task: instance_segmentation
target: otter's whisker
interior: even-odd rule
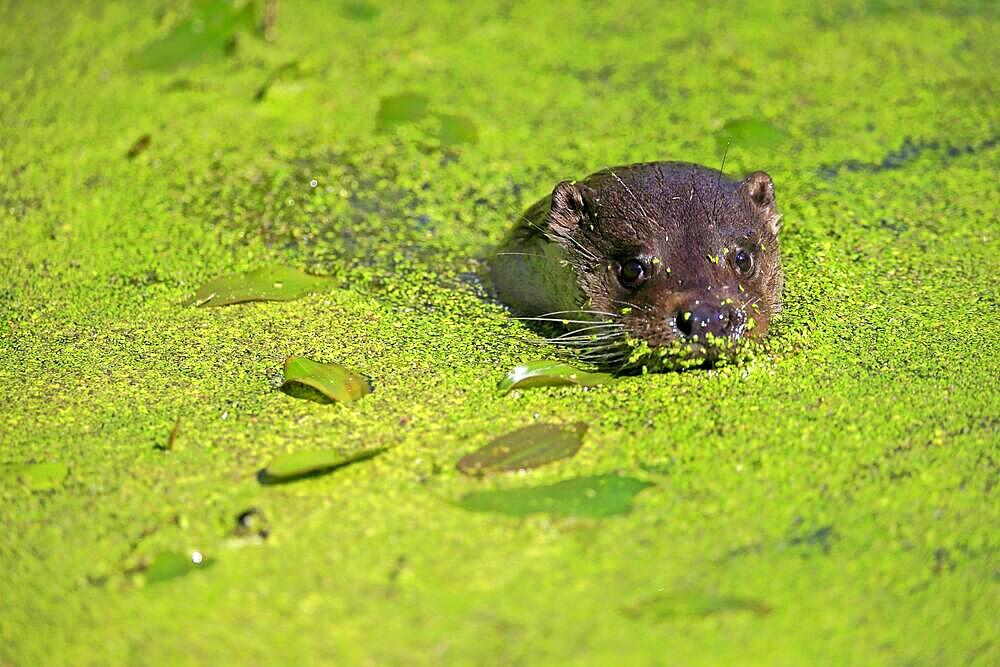
[[[615,327],[613,328],[605,328],[599,331],[595,331],[591,333],[581,333],[574,331],[568,332],[559,336],[553,336],[546,339],[554,343],[558,343],[562,341],[591,340],[595,340],[601,338],[610,338],[622,336],[625,332],[625,327]]]
[[[495,257],[506,256],[520,256],[540,258],[554,260],[558,259],[557,258],[535,253],[511,252],[499,252],[495,253]]]
[[[586,338],[580,338],[573,340],[556,340],[546,339],[545,342],[555,347],[584,347],[594,349],[617,343],[621,339],[621,335],[610,335],[599,338],[594,336]]]
[[[547,238],[553,241],[560,239],[564,239],[573,244],[580,253],[586,258],[598,263],[599,258],[576,240],[568,236],[563,236],[556,234],[549,228],[545,228],[530,220],[526,216],[522,215],[519,220],[526,224],[528,228],[536,231]]]
[[[513,319],[520,321],[532,321],[547,322],[559,324],[585,324],[590,325],[596,322],[593,320],[579,320],[560,318],[532,317],[518,317]]]
[[[580,252],[582,256],[591,261],[599,264],[601,260],[578,241],[570,236],[566,235],[559,235],[551,232],[551,230],[545,234],[552,240],[557,241],[563,239],[573,244]]]
[[[721,190],[721,182],[728,153],[730,142],[727,141],[726,146],[716,180],[715,193],[711,218],[714,224],[716,220],[716,213],[719,202]]]
[[[568,340],[559,340],[543,339],[545,343],[558,347],[562,347],[593,348],[614,342],[616,338],[606,338],[604,339],[590,339]]]
[[[577,329],[574,329],[554,338],[556,340],[575,337],[581,337],[585,331],[589,331],[597,329],[603,329],[622,330],[625,328],[623,324],[607,322],[609,323],[601,323]]]
[[[583,341],[574,343],[564,342],[552,346],[564,350],[572,350],[581,358],[588,358],[594,348],[594,343],[590,341]],[[547,341],[542,341],[543,343],[552,345]]]
[[[558,347],[582,347],[593,348],[616,342],[620,336],[608,336],[602,338],[590,337],[575,339],[565,339],[561,340],[549,339],[541,339],[548,344]]]
[[[553,311],[539,314],[538,317],[545,317],[563,314],[569,314],[573,313],[601,315],[613,318],[618,317],[617,314],[599,310],[594,310],[576,309],[574,310],[569,310]]]
[[[607,356],[612,354],[616,354],[622,350],[626,349],[624,336],[619,337],[599,344],[589,346],[581,352],[581,357],[596,358]]]

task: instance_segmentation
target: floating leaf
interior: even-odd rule
[[[477,143],[479,139],[477,126],[472,120],[466,117],[458,115],[438,114],[437,117],[440,123],[438,137],[442,143],[448,145],[464,143],[472,144]]]
[[[387,450],[383,447],[359,451],[347,455],[331,450],[319,450],[294,452],[278,456],[258,475],[259,481],[264,484],[270,484],[281,483],[328,473],[352,463],[372,458]]]
[[[661,593],[624,610],[627,615],[657,621],[661,621],[679,617],[702,617],[730,611],[748,611],[760,616],[770,613],[771,608],[760,600],[690,591]]]
[[[195,570],[207,568],[214,564],[213,560],[204,558],[202,554],[197,551],[187,555],[176,552],[161,552],[142,570],[146,583],[158,583],[186,575]]]
[[[377,114],[376,121],[377,128],[382,132],[403,124],[416,122],[426,117],[429,101],[426,96],[415,93],[402,93],[400,94],[386,97],[381,100],[380,107]]]
[[[578,423],[569,428],[554,424],[542,424],[527,426],[499,437],[458,461],[457,467],[461,472],[471,475],[478,475],[491,472],[512,471],[537,467],[575,454],[582,445],[582,439],[587,430],[587,424]]]
[[[257,90],[254,97],[255,101],[261,101],[265,99],[272,86],[279,81],[296,79],[301,77],[302,73],[298,60],[283,64],[276,68],[270,73],[265,81]]]
[[[581,371],[565,363],[546,360],[536,360],[527,362],[516,366],[505,379],[499,383],[498,388],[503,395],[514,389],[544,386],[576,385],[585,386],[593,386],[603,384],[613,380],[613,376],[607,373]]]
[[[473,492],[462,497],[458,503],[463,508],[472,511],[497,513],[515,516],[522,516],[535,513],[549,513],[554,515],[599,518],[627,513],[632,509],[631,502],[636,494],[653,485],[649,482],[616,474],[606,474],[571,479],[549,485],[505,490]]]
[[[324,66],[323,62],[314,58],[304,58],[287,62],[273,69],[264,82],[256,91],[254,99],[259,102],[265,99],[277,84],[301,80],[321,73]]]
[[[194,5],[190,17],[179,24],[166,36],[150,43],[132,57],[132,64],[138,68],[152,70],[167,70],[186,64],[224,56],[231,48],[236,33],[240,30],[253,31],[256,21],[253,1],[239,7],[230,0],[202,0]]]
[[[378,17],[380,12],[379,8],[367,2],[361,1],[347,2],[343,7],[344,15],[354,20],[361,21],[371,21]]]
[[[285,386],[292,384],[306,385],[320,392],[331,400],[345,402],[356,400],[371,392],[371,387],[364,377],[340,365],[317,362],[304,357],[288,357],[285,361],[284,372]]]
[[[131,160],[135,158],[147,149],[151,142],[151,135],[147,133],[142,135],[137,139],[126,153],[126,157]]]
[[[756,119],[749,118],[729,121],[722,127],[716,135],[718,144],[723,148],[732,145],[748,148],[757,148],[773,145],[781,141],[784,137],[784,132],[767,121]]]
[[[268,266],[247,273],[227,275],[214,279],[203,285],[187,303],[202,307],[221,306],[250,301],[287,301],[296,299],[329,286],[331,278],[311,275],[296,269],[279,266]]]
[[[6,480],[17,481],[32,490],[46,490],[58,487],[68,475],[69,471],[66,465],[58,463],[35,463],[33,464],[9,464],[0,466],[0,480]]]

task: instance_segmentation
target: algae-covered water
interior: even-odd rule
[[[0,2],[0,664],[283,664],[990,665],[1000,664],[1000,504],[997,499],[1000,398],[997,73],[1000,55],[997,3],[983,1],[424,3],[279,1],[263,39],[264,7],[212,2]],[[785,311],[773,326],[768,352],[736,366],[624,378],[610,384],[497,391],[497,384],[516,364],[540,356],[524,328],[483,294],[484,260],[518,213],[562,180],[626,162],[676,158],[717,166],[727,144],[726,173],[770,172],[784,217]],[[465,475],[455,463],[498,435],[536,423],[587,425],[577,454],[526,472]],[[291,301],[198,308],[187,302],[211,278],[276,265],[332,276],[328,289]],[[370,380],[373,392],[349,403],[308,400],[279,389],[288,355],[343,365]],[[262,485],[258,472],[284,453],[329,449],[346,459],[383,448],[381,455],[287,483]]]

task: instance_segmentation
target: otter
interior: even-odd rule
[[[783,280],[778,241],[780,221],[771,177],[759,170],[738,181],[726,177],[721,171],[686,162],[652,162],[605,169],[578,181],[561,181],[547,197],[528,208],[497,252],[491,266],[495,295],[522,319],[544,327],[559,327],[560,333],[544,340],[599,366],[624,371],[632,369],[663,370],[716,363],[748,340],[760,340],[780,306]]]

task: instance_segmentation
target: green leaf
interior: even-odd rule
[[[356,462],[372,458],[387,450],[383,447],[363,450],[345,455],[332,450],[318,450],[294,452],[278,456],[259,474],[259,480],[264,484],[271,484],[287,482],[307,477],[322,475]]]
[[[290,301],[331,286],[331,278],[311,275],[296,269],[279,266],[268,266],[247,273],[222,276],[212,280],[202,286],[187,304],[201,307],[222,306],[251,301]]]
[[[478,142],[479,138],[477,125],[470,119],[461,115],[438,114],[437,117],[440,124],[438,135],[439,140],[444,144],[449,145],[464,143],[473,144]]]
[[[532,468],[574,455],[582,445],[582,439],[588,428],[586,424],[578,423],[569,428],[553,424],[534,424],[500,436],[478,450],[462,458],[457,465],[458,470],[466,474],[475,475],[492,472],[513,471]]]
[[[254,99],[259,102],[265,99],[270,93],[272,88],[278,84],[301,80],[320,74],[325,66],[324,61],[315,57],[305,57],[286,62],[272,70],[264,82],[256,91]]]
[[[613,375],[606,373],[582,371],[565,363],[546,360],[536,360],[524,363],[515,367],[506,378],[499,383],[498,388],[501,393],[505,394],[514,389],[528,388],[532,387],[569,385],[592,386],[603,384],[614,380]]]
[[[209,559],[204,559],[198,551],[188,555],[175,552],[160,552],[142,572],[146,583],[158,583],[182,576],[199,569],[204,569],[213,565],[215,560]]]
[[[624,610],[627,615],[654,621],[661,621],[679,617],[703,617],[725,612],[738,611],[748,611],[760,616],[771,612],[771,608],[759,600],[691,591],[661,593]]]
[[[230,0],[202,0],[194,5],[190,17],[176,26],[166,36],[150,43],[132,56],[131,64],[141,69],[154,70],[168,70],[183,65],[225,56],[231,48],[236,32],[242,30],[253,31],[256,23],[254,1],[239,5]]]
[[[366,378],[340,365],[317,362],[304,357],[289,357],[285,359],[284,373],[285,385],[295,383],[311,387],[334,401],[347,402],[356,400],[370,393],[371,388]]]
[[[730,145],[739,146],[746,148],[757,148],[770,146],[779,143],[785,136],[784,132],[767,121],[750,118],[729,121],[717,132],[716,137],[719,146],[723,148]]]
[[[420,120],[427,116],[429,101],[426,96],[416,93],[403,93],[382,98],[376,118],[376,124],[379,131],[385,131],[403,124],[412,123]]]
[[[58,463],[36,463],[32,464],[8,464],[0,466],[0,480],[18,482],[32,490],[46,490],[55,488],[62,484],[69,473],[68,466]]]
[[[649,482],[616,474],[605,474],[576,478],[549,485],[505,490],[473,492],[462,497],[457,504],[465,509],[480,512],[491,512],[514,516],[522,516],[537,513],[547,513],[555,515],[598,518],[629,513],[632,507],[631,502],[636,494],[653,485]]]

